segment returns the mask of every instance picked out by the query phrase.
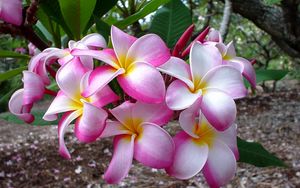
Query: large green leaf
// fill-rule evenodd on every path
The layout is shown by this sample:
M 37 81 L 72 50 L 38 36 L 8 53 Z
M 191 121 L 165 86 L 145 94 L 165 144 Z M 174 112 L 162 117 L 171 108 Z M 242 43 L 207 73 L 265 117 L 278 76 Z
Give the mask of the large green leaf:
M 8 71 L 0 74 L 0 82 L 4 81 L 5 80 L 9 79 L 19 74 L 24 70 L 27 69 L 27 66 L 22 66 L 24 67 L 21 67 L 14 69 Z
M 239 138 L 238 137 L 237 143 L 240 156 L 239 162 L 242 162 L 251 164 L 259 167 L 276 166 L 280 166 L 284 167 L 286 166 L 283 161 L 282 161 L 274 155 L 268 152 L 261 144 L 254 142 L 248 142 Z
M 96 21 L 100 19 L 105 14 L 116 5 L 118 0 L 97 0 L 93 13 L 93 16 L 98 19 L 97 20 L 92 17 L 90 19 L 87 25 L 85 30 L 87 31 L 92 25 L 95 21 L 97 25 L 97 23 Z
M 257 70 L 256 73 L 257 81 L 255 82 L 259 83 L 263 81 L 273 80 L 277 81 L 282 79 L 283 77 L 287 75 L 288 71 L 286 70 Z
M 96 0 L 87 0 L 89 1 L 83 0 L 59 0 L 59 3 L 63 17 L 66 23 L 72 32 L 74 37 L 78 40 L 79 39 L 81 34 L 84 30 L 87 24 L 91 17 L 96 4 Z
M 0 54 L 0 58 L 6 58 L 8 57 L 13 58 L 26 59 L 30 59 L 30 56 L 29 56 L 25 54 L 21 54 L 16 52 L 10 51 L 2 51 L 1 49 Z
M 61 12 L 60 6 L 58 0 L 42 0 L 39 5 L 47 16 L 49 16 L 50 21 L 52 20 L 56 22 L 57 23 L 62 26 L 62 27 L 66 33 L 70 38 L 73 38 L 73 35 L 71 31 L 64 20 L 63 16 Z M 40 18 L 39 16 L 43 16 L 44 15 L 39 15 L 39 11 L 38 14 L 39 20 L 40 19 L 46 20 L 44 18 Z
M 141 10 L 134 14 L 130 16 L 125 19 L 122 20 L 115 23 L 113 24 L 116 26 L 121 29 L 123 29 L 127 27 L 129 25 L 137 21 L 142 18 L 143 18 L 149 14 L 157 10 L 160 6 L 165 4 L 171 0 L 153 0 L 148 2 Z
M 150 32 L 158 34 L 167 43 L 168 47 L 172 48 L 183 33 L 186 29 L 188 27 L 192 24 L 192 17 L 191 17 L 189 9 L 180 1 L 182 0 L 171 0 L 171 1 L 158 10 L 154 16 L 150 29 Z
M 41 111 L 33 111 L 32 114 L 34 115 L 35 119 L 31 124 L 32 125 L 38 126 L 51 125 L 57 125 L 58 123 L 58 121 L 51 121 L 51 122 L 43 120 L 42 118 L 45 112 Z M 25 123 L 14 115 L 9 112 L 5 112 L 0 114 L 0 118 L 12 123 L 19 124 L 27 124 Z
M 110 30 L 111 30 L 111 26 L 107 24 L 107 23 L 96 17 L 94 18 L 95 20 L 97 32 L 101 34 L 106 40 L 107 41 L 109 40 Z

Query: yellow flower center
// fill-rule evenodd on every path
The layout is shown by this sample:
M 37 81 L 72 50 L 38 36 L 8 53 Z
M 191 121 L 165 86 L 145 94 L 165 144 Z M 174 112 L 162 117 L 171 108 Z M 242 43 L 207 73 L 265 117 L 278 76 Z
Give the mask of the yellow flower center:
M 214 131 L 207 123 L 203 122 L 200 124 L 196 124 L 194 130 L 193 130 L 196 135 L 200 137 L 198 138 L 193 138 L 193 141 L 197 144 L 201 145 L 206 144 L 210 147 L 212 146 L 213 141 L 215 137 L 216 136 Z
M 200 77 L 196 77 L 196 75 L 193 79 L 193 82 L 194 88 L 189 88 L 192 93 L 196 93 L 200 90 L 202 90 L 202 93 L 205 91 L 202 89 L 206 88 L 207 84 L 204 82 L 202 81 L 201 83 L 201 79 Z
M 125 124 L 124 125 L 126 128 L 128 130 L 133 134 L 137 135 L 137 137 L 140 137 L 142 132 L 141 122 L 142 124 L 143 120 L 140 118 L 128 118 L 125 120 Z

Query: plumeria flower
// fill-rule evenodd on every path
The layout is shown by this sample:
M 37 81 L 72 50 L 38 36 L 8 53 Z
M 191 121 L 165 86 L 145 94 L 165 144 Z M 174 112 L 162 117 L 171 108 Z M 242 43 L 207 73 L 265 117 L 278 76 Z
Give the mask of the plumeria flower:
M 106 85 L 112 80 L 117 77 L 118 82 L 124 91 L 130 96 L 138 100 L 149 103 L 160 103 L 164 100 L 165 94 L 165 85 L 162 76 L 156 68 L 166 62 L 170 57 L 170 52 L 169 50 L 159 36 L 152 34 L 148 34 L 138 39 L 125 33 L 112 25 L 111 32 L 111 37 L 113 49 L 97 50 L 74 50 L 70 53 L 75 56 L 84 56 L 84 55 L 93 57 L 106 63 L 107 65 L 96 68 L 91 74 L 89 81 L 90 87 L 81 95 L 88 97 Z
M 256 88 L 256 76 L 255 71 L 251 62 L 244 58 L 236 56 L 236 52 L 234 47 L 233 42 L 231 42 L 225 46 L 226 45 L 222 43 L 218 43 L 216 46 L 220 51 L 222 55 L 223 59 L 223 64 L 230 65 L 231 65 L 239 70 L 240 70 L 243 75 L 249 82 L 253 88 Z
M 246 59 L 241 57 L 237 57 L 236 54 L 235 48 L 232 41 L 228 44 L 226 45 L 223 43 L 221 35 L 219 31 L 212 29 L 209 34 L 208 37 L 208 41 L 206 41 L 210 43 L 210 42 L 214 43 L 219 50 L 222 55 L 223 60 L 223 64 L 227 65 L 231 65 L 239 70 L 243 75 L 249 82 L 254 89 L 256 86 L 256 74 L 251 62 Z
M 34 56 L 30 61 L 28 67 L 28 71 L 25 71 L 23 80 L 24 84 L 24 89 L 19 90 L 14 93 L 11 98 L 9 104 L 9 110 L 18 117 L 27 123 L 34 121 L 34 116 L 30 112 L 33 104 L 42 99 L 45 92 L 49 94 L 55 95 L 55 93 L 44 88 L 51 83 L 48 73 L 50 73 L 54 78 L 56 73 L 50 66 L 58 61 L 61 66 L 69 62 L 75 61 L 75 65 L 78 60 L 74 60 L 75 57 L 69 53 L 70 49 L 93 49 L 102 48 L 106 47 L 106 43 L 104 38 L 98 34 L 90 34 L 85 37 L 78 42 L 72 41 L 69 42 L 69 49 L 47 48 L 42 52 Z M 93 70 L 93 59 L 88 57 L 79 57 L 82 64 L 88 69 Z
M 5 21 L 6 22 L 19 26 L 22 24 L 22 1 L 20 0 L 0 0 L 0 19 Z
M 11 113 L 15 115 L 20 119 L 26 122 L 26 123 L 30 123 L 34 121 L 34 117 L 30 112 L 32 107 L 34 103 L 42 99 L 45 90 L 43 81 L 40 78 L 37 74 L 30 71 L 23 71 L 23 78 L 24 88 L 22 89 L 17 90 L 11 97 L 9 101 L 9 109 Z
M 180 125 L 185 130 L 180 132 L 173 138 L 175 145 L 175 151 L 173 164 L 166 169 L 167 173 L 180 179 L 188 179 L 196 175 L 202 170 L 208 184 L 212 187 L 219 187 L 228 183 L 233 177 L 236 171 L 236 161 L 239 157 L 236 138 L 237 135 L 236 130 L 236 125 L 232 124 L 229 128 L 222 132 L 217 131 L 207 120 L 201 111 L 196 111 L 202 103 L 198 101 L 189 109 L 182 112 L 179 119 Z M 193 121 L 190 120 L 192 116 Z
M 57 50 L 54 48 L 48 48 L 31 59 L 28 66 L 28 71 L 23 71 L 23 81 L 24 85 L 23 89 L 17 90 L 11 97 L 9 103 L 9 109 L 11 113 L 15 115 L 20 119 L 27 123 L 30 123 L 34 121 L 34 117 L 31 113 L 31 110 L 34 104 L 43 98 L 44 94 L 47 93 L 52 95 L 56 95 L 56 93 L 45 88 L 45 87 L 51 83 L 47 73 L 47 68 L 45 63 L 42 63 L 47 55 L 54 50 Z
M 34 45 L 34 44 L 30 42 L 28 45 L 28 52 L 30 56 L 34 56 L 42 52 Z
M 82 96 L 81 92 L 85 90 L 88 86 L 87 79 L 91 71 L 85 68 L 78 57 L 73 59 L 73 61 L 62 66 L 57 73 L 56 80 L 60 90 L 48 109 L 43 118 L 48 121 L 52 121 L 56 119 L 58 113 L 64 113 L 58 124 L 59 147 L 59 151 L 62 156 L 69 159 L 70 155 L 65 145 L 64 138 L 65 131 L 67 127 L 73 120 L 77 119 L 75 123 L 75 134 L 78 139 L 83 142 L 91 142 L 96 140 L 102 132 L 105 126 L 105 122 L 107 117 L 107 112 L 102 107 L 114 101 L 118 100 L 118 96 L 107 86 L 93 95 L 87 98 Z
M 68 48 L 64 49 L 61 49 L 52 53 L 47 57 L 46 62 L 49 61 L 58 59 L 59 64 L 62 65 L 71 61 L 74 57 L 70 52 L 75 49 L 80 50 L 84 50 L 82 49 L 89 50 L 87 49 L 95 50 L 100 48 L 102 49 L 107 47 L 106 41 L 103 36 L 97 33 L 93 33 L 86 36 L 79 41 L 75 42 L 77 41 L 70 40 L 68 44 Z M 93 58 L 91 57 L 86 56 L 84 57 L 80 57 L 81 61 L 85 63 L 83 64 L 88 68 L 92 69 L 93 67 Z
M 50 48 L 45 49 L 43 52 L 33 57 L 30 61 L 28 67 L 29 71 L 35 72 L 36 73 L 41 76 L 47 86 L 50 82 L 48 75 L 47 67 L 51 66 L 54 63 L 58 62 L 60 66 L 61 66 L 73 60 L 74 56 L 71 55 L 70 52 L 73 49 L 88 49 L 105 48 L 106 46 L 106 42 L 104 38 L 99 34 L 93 33 L 95 34 L 90 34 L 86 36 L 78 42 L 72 41 L 69 42 L 69 48 L 66 49 Z M 93 59 L 90 57 L 80 57 L 80 59 L 84 66 L 92 70 L 93 68 Z
M 203 113 L 210 123 L 218 130 L 224 130 L 234 122 L 236 115 L 236 107 L 233 99 L 244 97 L 246 95 L 247 91 L 243 83 L 241 73 L 236 69 L 228 65 L 222 65 L 222 56 L 216 47 L 212 45 L 197 42 L 193 44 L 190 53 L 190 67 L 186 62 L 179 58 L 173 57 L 166 63 L 160 66 L 159 70 L 178 79 L 171 83 L 167 90 L 166 97 L 166 102 L 169 108 L 173 110 L 182 110 L 188 108 L 198 100 L 202 101 L 200 107 Z
M 148 104 L 140 102 L 132 103 L 127 101 L 110 111 L 117 121 L 108 121 L 104 131 L 101 136 L 102 137 L 114 136 L 114 154 L 107 170 L 105 173 L 104 178 L 108 183 L 117 183 L 123 179 L 128 173 L 132 163 L 133 158 L 145 165 L 154 168 L 165 168 L 171 165 L 174 151 L 174 145 L 171 137 L 165 130 L 159 127 L 167 123 L 172 116 L 172 111 L 164 104 Z

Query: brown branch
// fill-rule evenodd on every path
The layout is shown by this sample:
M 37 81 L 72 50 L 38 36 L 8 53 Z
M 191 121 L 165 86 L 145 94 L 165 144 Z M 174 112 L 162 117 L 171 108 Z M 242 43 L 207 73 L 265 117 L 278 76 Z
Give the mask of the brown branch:
M 263 0 L 232 0 L 232 7 L 233 11 L 252 21 L 255 25 L 263 30 L 269 34 L 279 47 L 289 55 L 293 57 L 300 57 L 300 15 L 297 10 L 297 14 L 292 12 L 295 12 L 295 6 L 291 7 L 288 3 L 291 2 L 295 5 L 299 4 L 299 0 L 285 0 L 281 2 L 285 3 L 277 6 L 273 5 L 272 6 L 264 4 Z M 290 14 L 286 12 L 291 11 Z
M 32 43 L 38 48 L 41 50 L 43 50 L 49 47 L 49 45 L 44 42 L 34 31 L 32 27 L 36 22 L 37 21 L 36 16 L 35 17 L 38 7 L 38 0 L 32 0 L 30 6 L 24 9 L 23 12 L 25 12 L 24 17 L 25 15 L 24 20 L 21 26 L 17 26 L 7 23 L 0 23 L 0 33 L 6 34 L 10 34 L 12 36 L 22 36 L 26 39 Z

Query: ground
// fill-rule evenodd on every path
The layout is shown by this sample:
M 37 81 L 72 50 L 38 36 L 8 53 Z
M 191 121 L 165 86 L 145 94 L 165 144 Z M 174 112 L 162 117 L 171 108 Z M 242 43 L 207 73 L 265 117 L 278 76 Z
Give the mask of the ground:
M 71 128 L 66 135 L 66 143 L 71 152 L 72 160 L 66 160 L 59 156 L 58 151 L 57 130 L 57 126 L 36 127 L 28 125 L 12 124 L 0 119 L 0 187 L 113 187 L 104 183 L 102 176 L 112 156 L 111 139 L 100 140 L 91 144 L 82 144 L 77 141 L 72 132 Z M 238 113 L 237 123 L 238 125 L 238 134 L 241 138 L 261 142 L 263 146 L 271 152 L 275 154 L 287 164 L 289 168 L 280 168 L 276 167 L 260 168 L 246 164 L 238 163 L 238 168 L 236 176 L 226 187 L 289 187 L 293 188 L 300 187 L 300 89 L 299 82 L 289 82 L 288 90 L 284 81 L 278 90 L 273 93 L 259 93 L 255 96 L 250 96 L 244 99 L 237 101 Z M 201 173 L 189 180 L 182 181 L 168 176 L 162 171 L 144 167 L 135 161 L 128 176 L 120 183 L 114 187 L 207 187 L 205 182 Z M 174 133 L 178 126 L 177 122 L 172 122 L 166 128 Z

